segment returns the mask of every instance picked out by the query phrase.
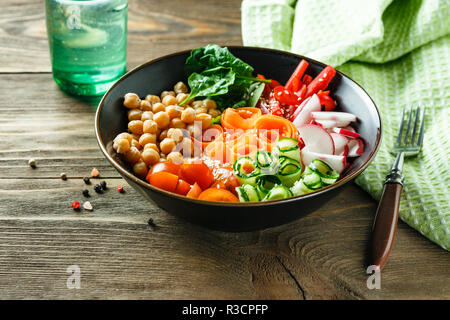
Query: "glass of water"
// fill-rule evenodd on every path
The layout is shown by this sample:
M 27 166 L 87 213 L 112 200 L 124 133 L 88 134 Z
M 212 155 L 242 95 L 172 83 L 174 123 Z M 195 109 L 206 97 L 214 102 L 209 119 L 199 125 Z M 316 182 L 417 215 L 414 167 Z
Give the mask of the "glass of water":
M 53 75 L 55 82 L 66 92 L 72 95 L 83 96 L 98 96 L 104 94 L 117 79 L 126 72 L 126 48 L 128 0 L 46 0 L 46 19 Z

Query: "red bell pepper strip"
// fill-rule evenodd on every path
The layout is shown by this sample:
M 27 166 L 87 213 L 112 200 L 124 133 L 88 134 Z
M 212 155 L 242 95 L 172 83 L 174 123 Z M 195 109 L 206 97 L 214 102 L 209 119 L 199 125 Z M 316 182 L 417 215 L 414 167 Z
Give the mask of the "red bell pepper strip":
M 281 84 L 277 81 L 273 79 L 271 79 L 272 82 L 268 84 L 272 90 L 273 89 L 276 87 L 281 86 Z
M 302 80 L 303 84 L 305 84 L 307 86 L 311 83 L 313 79 L 310 75 L 306 74 L 305 74 Z
M 289 90 L 282 86 L 280 86 L 273 89 L 275 99 L 279 101 L 280 103 L 288 105 L 294 105 L 298 104 L 299 97 Z
M 320 102 L 320 105 L 323 106 L 325 111 L 331 111 L 335 109 L 336 108 L 336 104 L 334 100 L 330 97 L 328 96 L 326 92 L 322 92 L 317 94 L 318 97 Z
M 307 97 L 311 96 L 316 93 L 320 90 L 325 90 L 336 73 L 336 71 L 333 67 L 329 66 L 326 66 L 320 73 L 308 86 L 306 96 Z
M 286 82 L 285 87 L 287 89 L 292 91 L 296 91 L 299 89 L 295 90 L 293 89 L 294 79 L 297 79 L 299 84 L 301 83 L 301 79 L 307 68 L 308 68 L 309 64 L 306 60 L 302 59 L 298 66 L 297 66 L 295 70 L 288 81 Z

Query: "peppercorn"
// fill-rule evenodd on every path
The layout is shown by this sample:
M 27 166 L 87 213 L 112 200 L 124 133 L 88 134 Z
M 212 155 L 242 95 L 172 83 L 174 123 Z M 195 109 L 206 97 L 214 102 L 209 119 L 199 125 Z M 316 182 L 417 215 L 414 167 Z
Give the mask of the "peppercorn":
M 154 231 L 156 227 L 156 226 L 152 218 L 151 217 L 148 221 L 148 225 L 151 230 Z
M 96 184 L 95 186 L 94 184 L 94 191 L 98 193 L 102 193 L 102 186 L 100 184 Z
M 29 159 L 28 164 L 31 168 L 36 168 L 36 163 L 35 159 Z
M 117 186 L 117 190 L 119 193 L 123 193 L 124 192 L 124 188 L 122 186 L 118 185 Z
M 89 197 L 90 196 L 89 191 L 88 189 L 82 189 L 82 193 L 85 197 Z
M 88 177 L 84 177 L 83 180 L 85 184 L 89 185 L 90 183 L 90 178 Z
M 67 180 L 67 176 L 66 173 L 62 173 L 61 172 L 60 177 L 62 180 Z
M 100 184 L 103 190 L 106 190 L 107 189 L 107 185 L 106 181 L 101 181 Z
M 93 209 L 93 208 L 92 204 L 88 201 L 87 201 L 83 203 L 83 207 L 85 210 L 92 211 Z
M 94 177 L 99 177 L 100 174 L 98 170 L 99 169 L 93 168 L 91 172 L 91 176 Z
M 80 203 L 79 202 L 75 200 L 75 201 L 72 202 L 72 207 L 74 210 L 78 210 L 80 206 Z

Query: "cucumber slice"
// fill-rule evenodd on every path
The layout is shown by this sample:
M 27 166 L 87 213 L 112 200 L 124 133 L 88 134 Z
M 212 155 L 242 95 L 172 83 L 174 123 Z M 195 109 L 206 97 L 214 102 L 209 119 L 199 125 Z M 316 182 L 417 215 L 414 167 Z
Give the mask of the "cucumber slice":
M 257 185 L 257 188 L 260 193 L 264 195 L 268 193 L 272 188 L 276 186 L 281 185 L 281 181 L 277 176 L 273 175 L 262 175 L 258 177 L 257 177 L 256 181 Z
M 240 202 L 256 202 L 261 201 L 261 196 L 258 191 L 255 187 L 251 185 L 246 184 L 236 188 Z
M 297 140 L 292 138 L 283 138 L 278 141 L 276 147 L 276 153 L 280 158 L 281 156 L 293 159 L 299 162 L 301 161 L 300 150 Z
M 303 182 L 306 187 L 313 190 L 316 190 L 322 187 L 322 182 L 321 178 L 317 173 L 313 172 L 303 177 Z
M 302 180 L 299 180 L 294 183 L 294 184 L 290 189 L 294 196 L 297 196 L 309 193 L 315 191 L 306 187 Z
M 325 185 L 329 185 L 334 183 L 339 179 L 340 175 L 338 171 L 332 169 L 329 165 L 322 161 L 318 159 L 316 159 L 312 161 L 310 165 L 310 169 L 316 173 L 321 177 L 322 181 Z
M 252 158 L 248 156 L 244 156 L 237 159 L 233 166 L 233 170 L 236 175 L 238 182 L 242 185 L 247 184 L 256 185 L 256 177 L 260 175 L 260 170 L 257 166 L 255 162 Z M 254 170 L 249 172 L 249 168 Z
M 295 182 L 296 181 L 300 179 L 302 170 L 302 166 L 301 163 L 293 159 L 285 157 L 280 157 L 280 165 L 277 176 L 280 180 L 284 186 L 291 187 Z
M 264 151 L 265 150 L 261 150 L 256 153 L 256 163 L 259 168 L 269 168 L 274 163 L 274 159 L 270 152 Z
M 264 198 L 263 201 L 276 200 L 285 199 L 293 196 L 292 192 L 287 188 L 284 186 L 277 186 L 272 189 L 269 192 Z
M 243 186 L 238 186 L 240 187 L 236 187 L 235 189 L 238 195 L 240 202 L 250 202 L 250 200 Z

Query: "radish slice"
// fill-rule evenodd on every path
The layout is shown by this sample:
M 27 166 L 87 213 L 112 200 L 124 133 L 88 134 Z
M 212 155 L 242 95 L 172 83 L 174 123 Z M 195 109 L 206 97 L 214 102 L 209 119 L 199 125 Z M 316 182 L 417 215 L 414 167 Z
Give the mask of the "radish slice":
M 332 132 L 330 134 L 333 140 L 335 148 L 335 150 L 334 154 L 337 155 L 342 155 L 347 147 L 347 154 L 348 152 L 348 147 L 347 145 L 349 141 L 349 139 L 343 135 Z
M 353 131 L 348 130 L 348 128 L 354 129 L 350 127 L 346 127 L 346 129 L 342 128 L 338 128 L 334 127 L 336 128 L 332 128 L 332 132 L 333 132 L 344 135 L 349 137 L 358 138 L 360 137 L 360 134 Z
M 311 112 L 311 116 L 317 121 L 318 120 L 332 120 L 338 122 L 345 123 L 356 122 L 357 120 L 356 116 L 350 113 L 344 112 L 336 112 L 327 111 L 323 112 Z M 349 124 L 345 125 L 346 126 Z
M 327 129 L 337 127 L 344 127 L 348 126 L 350 122 L 346 121 L 346 122 L 334 120 L 326 120 L 314 119 L 313 121 L 318 124 Z
M 328 132 L 318 125 L 310 124 L 304 124 L 298 128 L 299 134 L 305 145 L 303 149 L 308 151 L 321 153 L 333 155 L 334 153 L 335 147 L 331 136 Z
M 361 155 L 364 151 L 364 145 L 361 139 L 355 138 L 357 139 L 353 139 L 349 140 L 348 145 L 348 157 L 357 157 Z
M 344 149 L 341 153 L 337 154 L 338 155 L 344 156 L 347 157 L 349 153 L 349 148 L 347 144 L 346 146 L 345 144 Z
M 294 120 L 306 104 L 307 104 L 311 97 L 309 97 L 303 101 L 297 108 L 292 116 L 291 120 Z
M 310 123 L 312 119 L 311 114 L 311 112 L 316 111 L 320 111 L 321 107 L 320 102 L 318 97 L 315 93 L 309 100 L 302 108 L 296 117 L 294 118 L 293 123 L 297 128 L 301 126 L 302 125 Z
M 318 153 L 314 152 L 306 151 L 304 149 L 301 151 L 301 155 L 302 161 L 305 167 L 309 165 L 314 159 L 319 159 L 323 161 L 328 164 L 331 168 L 339 172 L 340 173 L 345 169 L 347 165 L 346 158 L 345 156 L 333 155 Z

